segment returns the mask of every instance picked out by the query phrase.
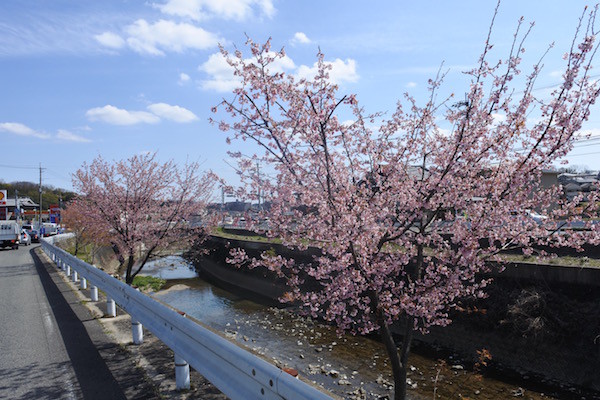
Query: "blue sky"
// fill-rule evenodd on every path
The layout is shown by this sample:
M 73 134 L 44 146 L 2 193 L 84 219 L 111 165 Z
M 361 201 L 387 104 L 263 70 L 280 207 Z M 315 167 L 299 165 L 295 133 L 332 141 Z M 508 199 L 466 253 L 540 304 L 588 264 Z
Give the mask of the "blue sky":
M 290 60 L 288 72 L 297 73 L 311 69 L 319 47 L 335 66 L 334 74 L 343 93 L 355 93 L 368 111 L 391 111 L 404 91 L 423 99 L 428 78 L 433 77 L 443 61 L 449 71 L 444 90 L 461 93 L 468 89 L 462 71 L 475 64 L 485 39 L 496 1 L 382 1 L 180 0 L 114 0 L 92 1 L 66 0 L 2 0 L 0 7 L 0 181 L 38 181 L 40 162 L 44 170 L 44 183 L 70 190 L 72 173 L 84 163 L 99 155 L 109 160 L 126 158 L 145 151 L 157 151 L 160 160 L 195 160 L 234 183 L 236 174 L 228 164 L 226 137 L 207 122 L 211 108 L 231 89 L 231 79 L 217 54 L 219 42 L 229 49 L 243 47 L 247 35 L 260 43 L 271 36 L 275 47 L 285 47 Z M 502 2 L 492 39 L 498 56 L 506 54 L 519 16 L 537 23 L 528 42 L 524 67 L 532 65 L 552 41 L 557 44 L 544 61 L 544 68 L 537 85 L 543 91 L 559 83 L 562 55 L 569 47 L 577 21 L 587 1 L 535 1 L 507 0 Z M 582 142 L 570 157 L 570 163 L 600 170 L 600 142 Z M 600 110 L 596 109 L 584 129 L 600 133 Z

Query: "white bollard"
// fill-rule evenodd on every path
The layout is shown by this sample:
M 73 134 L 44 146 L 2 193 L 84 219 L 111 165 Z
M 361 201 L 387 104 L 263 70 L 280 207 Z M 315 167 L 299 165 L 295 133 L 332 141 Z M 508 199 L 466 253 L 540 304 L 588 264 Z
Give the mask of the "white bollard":
M 72 282 L 75 283 L 76 283 L 78 279 L 78 275 L 77 271 L 73 270 L 72 273 Z
M 190 389 L 190 377 L 189 364 L 181 357 L 176 353 L 174 357 L 175 359 L 175 363 L 176 385 L 176 390 L 185 390 Z
M 96 286 L 92 286 L 90 290 L 90 295 L 91 301 L 97 302 L 98 300 L 98 289 Z
M 133 342 L 136 346 L 143 343 L 143 329 L 142 325 L 139 321 L 135 320 L 133 318 L 131 319 L 132 333 Z
M 106 313 L 108 317 L 116 317 L 116 305 L 114 300 L 109 298 L 107 298 L 107 311 Z
M 80 289 L 87 289 L 87 282 L 86 278 L 82 277 L 80 281 Z
M 69 265 L 66 265 L 66 276 L 70 276 L 71 274 L 71 269 Z

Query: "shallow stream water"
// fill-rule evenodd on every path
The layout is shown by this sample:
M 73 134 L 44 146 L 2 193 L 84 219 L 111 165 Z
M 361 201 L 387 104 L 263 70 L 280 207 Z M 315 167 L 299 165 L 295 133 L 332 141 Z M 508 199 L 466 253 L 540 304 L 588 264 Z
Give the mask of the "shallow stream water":
M 214 329 L 221 332 L 231 340 L 256 352 L 280 367 L 290 367 L 296 369 L 303 378 L 313 381 L 343 398 L 352 399 L 373 399 L 393 397 L 393 382 L 384 347 L 374 338 L 345 335 L 339 336 L 333 327 L 297 315 L 292 310 L 261 304 L 221 289 L 198 278 L 188 279 L 190 268 L 182 259 L 170 258 L 166 262 L 147 269 L 145 273 L 176 280 L 169 281 L 166 289 L 152 295 L 158 299 L 188 314 Z M 539 386 L 531 385 L 525 380 L 511 382 L 490 378 L 469 370 L 461 362 L 448 359 L 443 361 L 412 352 L 409 362 L 409 399 L 434 399 L 445 399 L 499 399 L 522 398 L 529 399 L 584 398 L 580 396 L 552 395 L 541 393 Z

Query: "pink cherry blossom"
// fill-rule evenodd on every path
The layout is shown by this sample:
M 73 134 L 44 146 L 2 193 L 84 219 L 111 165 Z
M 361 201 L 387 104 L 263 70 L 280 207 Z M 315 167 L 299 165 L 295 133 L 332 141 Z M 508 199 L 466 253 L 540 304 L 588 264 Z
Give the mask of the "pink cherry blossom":
M 160 163 L 155 160 L 155 154 L 143 154 L 112 163 L 98 157 L 89 164 L 85 164 L 73 175 L 73 185 L 79 194 L 75 204 L 82 224 L 103 233 L 109 242 L 115 245 L 122 260 L 120 271 L 124 273 L 126 282 L 130 285 L 134 278 L 142 269 L 148 260 L 174 245 L 201 238 L 204 232 L 199 228 L 194 228 L 191 224 L 194 217 L 203 216 L 208 199 L 212 192 L 214 180 L 211 174 L 198 175 L 199 164 L 195 163 L 186 164 L 184 168 L 179 168 L 171 161 Z
M 287 278 L 291 289 L 285 298 L 303 304 L 309 313 L 332 322 L 342 331 L 364 334 L 378 330 L 387 349 L 395 377 L 397 399 L 404 398 L 407 360 L 413 330 L 451 323 L 449 312 L 461 298 L 481 298 L 489 281 L 482 273 L 489 271 L 489 261 L 499 261 L 502 250 L 521 249 L 526 255 L 545 245 L 549 257 L 558 246 L 580 248 L 583 243 L 600 243 L 600 224 L 590 225 L 588 232 L 564 229 L 571 221 L 582 221 L 581 212 L 598 217 L 598 195 L 591 194 L 582 210 L 577 199 L 569 202 L 561 197 L 561 187 L 542 187 L 541 176 L 572 149 L 573 143 L 599 93 L 600 86 L 588 73 L 595 53 L 594 10 L 588 14 L 589 24 L 582 18 L 572 47 L 568 53 L 563 83 L 547 98 L 536 98 L 535 82 L 542 69 L 542 60 L 519 79 L 525 40 L 532 26 L 522 30 L 521 20 L 511 50 L 504 60 L 490 62 L 492 46 L 489 35 L 476 67 L 466 73 L 472 78 L 464 100 L 458 103 L 452 97 L 438 99 L 443 73 L 429 81 L 430 100 L 421 105 L 407 93 L 391 115 L 366 115 L 355 94 L 343 94 L 328 78 L 329 68 L 322 53 L 317 54 L 318 72 L 314 78 L 299 80 L 291 75 L 270 72 L 269 65 L 285 55 L 271 50 L 270 41 L 261 45 L 247 39 L 253 58 L 221 51 L 244 83 L 233 97 L 216 106 L 230 116 L 218 125 L 229 128 L 228 141 L 248 140 L 259 146 L 263 152 L 254 157 L 273 171 L 272 178 L 256 177 L 253 164 L 243 160 L 239 167 L 245 174 L 245 192 L 249 197 L 259 190 L 270 203 L 268 236 L 280 238 L 285 246 L 302 251 L 316 249 L 312 263 L 294 263 L 270 252 L 250 262 L 240 249 L 231 252 L 231 261 L 265 266 Z M 391 335 L 391 325 L 399 322 L 406 335 L 399 355 Z M 527 214 L 533 209 L 547 217 L 537 222 Z M 447 135 L 439 124 L 444 119 L 452 129 Z M 340 124 L 348 114 L 354 115 L 352 124 Z M 540 114 L 535 123 L 527 119 L 533 111 Z M 500 122 L 494 120 L 495 113 L 505 116 Z

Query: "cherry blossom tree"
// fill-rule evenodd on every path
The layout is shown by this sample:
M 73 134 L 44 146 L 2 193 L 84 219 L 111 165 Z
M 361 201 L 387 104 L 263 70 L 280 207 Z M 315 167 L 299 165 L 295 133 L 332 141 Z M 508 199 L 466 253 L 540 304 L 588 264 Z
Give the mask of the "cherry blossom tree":
M 526 76 L 520 72 L 525 40 L 530 31 L 520 20 L 509 56 L 491 63 L 493 21 L 477 66 L 466 73 L 471 81 L 463 101 L 439 97 L 444 73 L 429 81 L 429 100 L 421 105 L 407 93 L 392 114 L 367 115 L 353 94 L 343 94 L 329 79 L 331 66 L 320 52 L 317 58 L 317 74 L 305 80 L 280 72 L 275 65 L 286 53 L 272 50 L 270 42 L 261 45 L 248 40 L 251 57 L 245 58 L 239 49 L 233 55 L 221 49 L 242 85 L 212 110 L 227 114 L 216 122 L 224 132 L 229 132 L 228 142 L 244 141 L 254 143 L 260 149 L 254 158 L 271 167 L 275 178 L 257 180 L 248 158 L 240 158 L 240 168 L 248 172 L 246 183 L 247 194 L 256 193 L 258 184 L 265 200 L 272 202 L 268 235 L 280 238 L 287 247 L 304 251 L 310 246 L 320 251 L 308 265 L 268 252 L 253 260 L 241 249 L 231 250 L 232 263 L 267 267 L 286 278 L 291 289 L 282 300 L 299 302 L 313 315 L 335 323 L 340 330 L 364 334 L 378 330 L 389 356 L 395 381 L 395 399 L 405 399 L 407 363 L 414 331 L 450 324 L 449 313 L 460 299 L 484 297 L 489 280 L 484 278 L 491 261 L 502 262 L 501 251 L 518 248 L 526 255 L 536 251 L 550 258 L 560 246 L 580 248 L 584 242 L 599 243 L 600 226 L 582 219 L 582 212 L 597 216 L 598 196 L 592 193 L 582 207 L 579 198 L 572 201 L 563 200 L 560 187 L 542 187 L 541 177 L 569 152 L 599 93 L 599 84 L 589 75 L 596 50 L 595 10 L 586 10 L 580 19 L 572 46 L 566 55 L 562 82 L 547 96 L 536 96 L 535 83 L 541 72 L 542 61 L 537 62 Z M 399 351 L 392 336 L 392 324 L 403 327 L 403 339 Z M 589 230 L 567 229 L 573 221 L 584 221 Z M 531 218 L 532 209 L 544 218 Z M 351 114 L 353 123 L 343 123 Z
M 110 163 L 98 156 L 89 165 L 85 164 L 74 174 L 73 185 L 79 194 L 77 200 L 82 206 L 82 218 L 85 223 L 109 234 L 111 242 L 115 245 L 123 259 L 119 272 L 125 274 L 126 283 L 131 284 L 134 278 L 143 268 L 146 262 L 163 251 L 196 239 L 204 234 L 204 228 L 191 224 L 193 217 L 204 216 L 206 205 L 212 193 L 214 180 L 211 174 L 200 175 L 198 163 L 187 163 L 184 168 L 178 168 L 173 161 L 162 163 L 155 160 L 156 154 L 135 155 L 129 159 Z
M 86 246 L 91 245 L 92 249 L 91 254 L 91 262 L 93 263 L 95 252 L 103 245 L 110 244 L 108 232 L 106 231 L 97 224 L 90 224 L 87 218 L 87 205 L 83 202 L 77 199 L 73 199 L 68 203 L 66 208 L 62 214 L 62 222 L 74 235 L 74 255 L 77 256 L 81 248 Z

